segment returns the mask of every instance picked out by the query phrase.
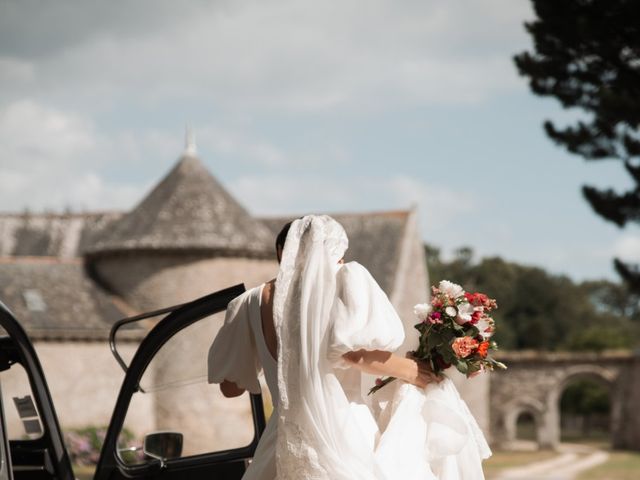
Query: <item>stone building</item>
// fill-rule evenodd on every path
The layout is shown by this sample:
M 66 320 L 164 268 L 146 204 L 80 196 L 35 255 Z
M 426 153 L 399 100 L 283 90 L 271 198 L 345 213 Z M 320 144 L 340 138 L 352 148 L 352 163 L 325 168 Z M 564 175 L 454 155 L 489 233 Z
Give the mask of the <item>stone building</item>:
M 0 215 L 0 299 L 11 308 L 33 339 L 46 373 L 61 422 L 66 428 L 107 424 L 123 374 L 111 356 L 106 340 L 109 329 L 115 320 L 133 314 L 187 301 L 234 284 L 243 283 L 250 288 L 274 277 L 278 271 L 273 246 L 276 234 L 285 222 L 300 215 L 280 218 L 260 218 L 250 214 L 224 188 L 199 160 L 193 145 L 189 144 L 176 165 L 133 210 L 126 212 L 44 214 L 8 213 Z M 416 209 L 398 211 L 332 214 L 346 229 L 351 243 L 345 260 L 356 260 L 368 268 L 406 321 L 413 324 L 413 304 L 426 300 L 428 280 L 423 245 L 416 221 Z M 137 435 L 162 426 L 171 414 L 165 407 L 183 400 L 163 394 L 165 400 L 143 399 L 126 426 Z M 488 378 L 480 377 L 469 382 L 459 382 L 462 393 L 483 426 L 488 426 Z M 234 429 L 233 422 L 246 414 L 246 406 L 237 408 L 217 430 L 228 433 Z M 142 332 L 133 331 L 121 348 L 125 357 L 131 355 Z M 221 399 L 217 396 L 212 403 L 198 406 L 199 415 L 206 415 Z M 169 376 L 179 373 L 169 371 L 175 363 L 170 357 L 164 366 L 157 367 Z M 199 336 L 203 346 L 211 341 L 217 327 Z M 183 343 L 172 352 L 173 359 L 190 349 Z M 204 368 L 206 361 L 191 360 Z M 17 416 L 9 416 L 8 421 L 18 422 Z

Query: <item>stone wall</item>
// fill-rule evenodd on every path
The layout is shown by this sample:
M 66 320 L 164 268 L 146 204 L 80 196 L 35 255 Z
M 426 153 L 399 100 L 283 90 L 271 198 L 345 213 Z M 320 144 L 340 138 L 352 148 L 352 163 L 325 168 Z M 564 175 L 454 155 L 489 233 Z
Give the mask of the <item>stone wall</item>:
M 91 265 L 98 277 L 136 309 L 140 311 L 146 311 L 185 302 L 236 284 L 244 283 L 247 289 L 254 287 L 276 276 L 278 268 L 276 259 L 267 260 L 232 257 L 219 257 L 215 258 L 202 254 L 170 254 L 137 252 L 128 254 L 121 254 L 95 260 Z
M 613 440 L 613 447 L 640 450 L 640 352 L 636 351 L 628 369 L 623 372 L 624 375 L 621 380 L 622 389 L 621 394 L 623 401 L 620 413 L 620 418 L 616 420 L 620 426 L 618 435 Z

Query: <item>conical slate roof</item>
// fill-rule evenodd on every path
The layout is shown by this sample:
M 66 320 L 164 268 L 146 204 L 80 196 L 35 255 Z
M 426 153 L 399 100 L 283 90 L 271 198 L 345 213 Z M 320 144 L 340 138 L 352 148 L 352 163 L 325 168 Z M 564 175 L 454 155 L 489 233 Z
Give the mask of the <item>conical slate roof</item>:
M 272 252 L 272 234 L 262 223 L 252 217 L 220 184 L 205 167 L 193 151 L 187 150 L 177 164 L 137 207 L 104 230 L 85 251 L 90 255 L 108 252 L 138 250 L 209 250 L 225 253 L 234 253 L 246 255 L 264 255 Z

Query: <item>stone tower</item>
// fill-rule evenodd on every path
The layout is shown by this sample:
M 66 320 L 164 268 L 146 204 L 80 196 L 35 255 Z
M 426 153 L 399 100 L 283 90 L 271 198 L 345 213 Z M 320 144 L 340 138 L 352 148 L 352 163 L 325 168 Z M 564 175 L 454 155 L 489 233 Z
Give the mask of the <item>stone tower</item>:
M 136 310 L 144 311 L 184 302 L 228 286 L 250 280 L 258 284 L 273 277 L 277 271 L 272 234 L 264 225 L 250 215 L 220 184 L 209 172 L 197 156 L 194 145 L 188 141 L 187 147 L 176 165 L 156 187 L 132 210 L 102 232 L 84 252 L 87 269 L 98 282 L 127 301 Z
M 218 182 L 205 167 L 196 154 L 195 145 L 190 141 L 176 165 L 156 187 L 131 211 L 104 229 L 85 251 L 85 264 L 90 275 L 104 287 L 123 299 L 134 310 L 147 311 L 185 302 L 242 282 L 250 288 L 274 277 L 278 273 L 272 234 L 263 223 L 253 218 Z M 184 456 L 247 445 L 253 436 L 249 398 L 225 399 L 216 386 L 207 384 L 206 368 L 207 352 L 223 321 L 223 313 L 197 322 L 171 338 L 156 355 L 139 383 L 145 392 L 135 393 L 126 419 L 140 417 L 145 410 L 150 420 L 143 433 L 160 430 L 180 431 L 184 436 Z M 125 428 L 134 423 L 125 419 Z

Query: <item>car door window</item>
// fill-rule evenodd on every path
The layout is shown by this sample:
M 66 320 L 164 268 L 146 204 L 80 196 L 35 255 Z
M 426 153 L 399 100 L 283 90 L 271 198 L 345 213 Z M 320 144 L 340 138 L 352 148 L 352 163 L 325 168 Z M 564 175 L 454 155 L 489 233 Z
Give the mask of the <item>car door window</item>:
M 0 372 L 0 381 L 2 402 L 4 409 L 6 433 L 8 440 L 33 440 L 41 437 L 43 433 L 41 420 L 35 403 L 28 376 L 23 366 L 18 363 L 13 363 L 9 369 Z
M 207 384 L 207 356 L 209 348 L 224 320 L 224 311 L 204 318 L 182 329 L 168 340 L 153 357 L 139 381 L 140 390 L 132 396 L 122 429 L 118 437 L 118 450 L 120 458 L 126 465 L 137 465 L 154 460 L 142 452 L 144 437 L 155 432 L 173 432 L 183 434 L 181 451 L 175 454 L 180 457 L 186 457 L 212 453 L 244 447 L 250 444 L 256 435 L 252 414 L 251 402 L 248 393 L 235 398 L 225 398 L 217 385 Z

